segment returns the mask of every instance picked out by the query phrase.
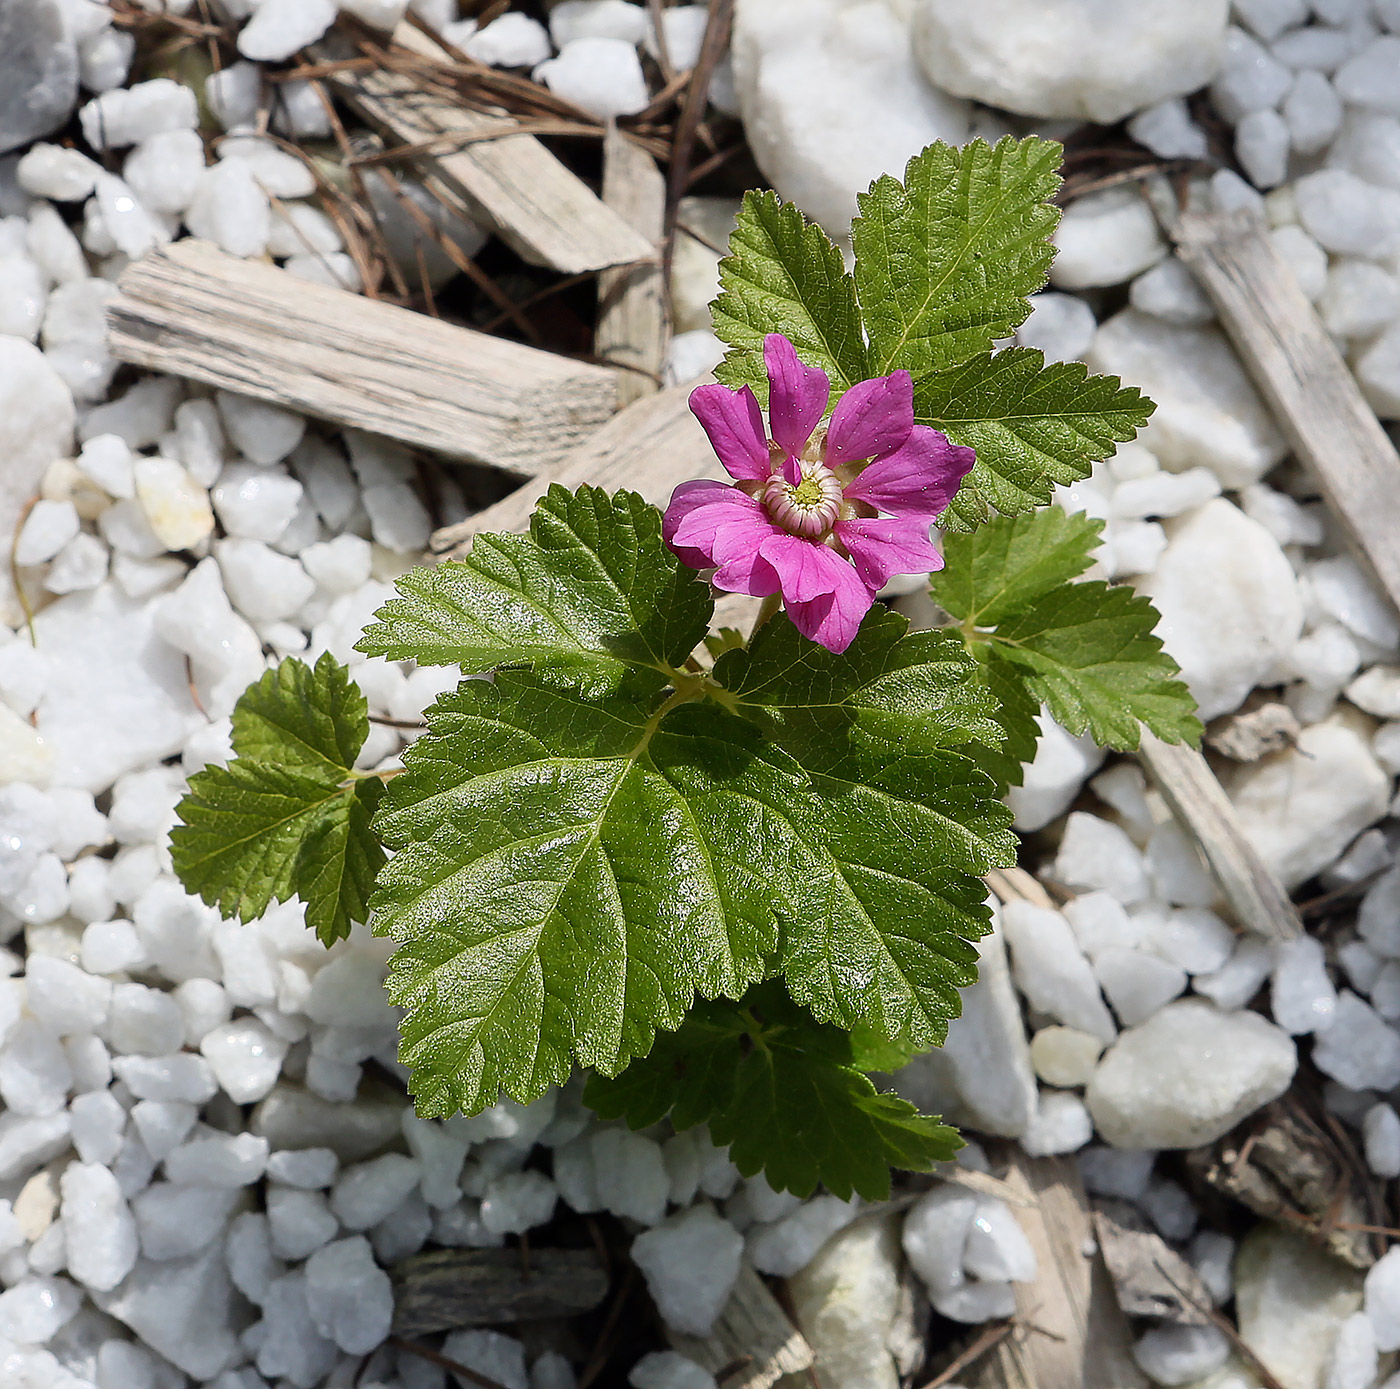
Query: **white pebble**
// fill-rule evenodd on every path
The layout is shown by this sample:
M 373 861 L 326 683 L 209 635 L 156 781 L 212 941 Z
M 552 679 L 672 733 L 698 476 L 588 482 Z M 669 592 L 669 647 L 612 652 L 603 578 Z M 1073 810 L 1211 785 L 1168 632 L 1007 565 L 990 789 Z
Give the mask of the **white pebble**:
M 1022 1149 L 1032 1156 L 1057 1155 L 1076 1151 L 1084 1147 L 1093 1137 L 1093 1123 L 1085 1104 L 1078 1095 L 1066 1092 L 1042 1090 L 1039 1095 L 1035 1111 L 1019 1139 Z
M 609 38 L 580 38 L 566 44 L 558 56 L 541 63 L 534 71 L 535 80 L 543 82 L 554 93 L 602 120 L 637 114 L 648 105 L 650 97 L 635 45 L 624 40 Z
M 1362 1129 L 1367 1165 L 1376 1176 L 1387 1180 L 1400 1175 L 1400 1117 L 1389 1103 L 1381 1102 L 1374 1105 L 1367 1111 L 1363 1121 Z
M 1155 1327 L 1144 1333 L 1133 1346 L 1133 1355 L 1139 1367 L 1156 1383 L 1162 1385 L 1185 1385 L 1202 1379 L 1225 1363 L 1230 1351 L 1230 1344 L 1222 1332 L 1213 1326 L 1169 1325 Z
M 818 1195 L 778 1221 L 753 1227 L 746 1233 L 745 1244 L 750 1261 L 758 1271 L 782 1277 L 790 1276 L 806 1266 L 830 1236 L 850 1223 L 859 1213 L 859 1198 L 843 1201 L 832 1195 Z
M 165 1160 L 165 1172 L 171 1181 L 192 1186 L 225 1187 L 247 1186 L 261 1179 L 267 1164 L 268 1144 L 266 1139 L 245 1132 L 231 1135 L 216 1134 L 190 1141 L 175 1149 Z
M 237 49 L 245 58 L 261 62 L 279 62 L 319 39 L 336 19 L 337 7 L 334 0 L 266 0 L 254 10 L 252 17 L 238 34 Z
M 67 1265 L 74 1278 L 96 1292 L 114 1289 L 134 1267 L 138 1253 L 137 1225 L 113 1173 L 105 1166 L 76 1162 L 66 1168 L 60 1180 L 62 1220 L 67 1238 Z
M 420 1164 L 405 1155 L 392 1153 L 346 1168 L 337 1181 L 331 1197 L 331 1209 L 344 1228 L 358 1231 L 370 1228 L 392 1212 L 418 1184 L 421 1173 Z
M 1348 989 L 1339 993 L 1332 1024 L 1317 1036 L 1313 1049 L 1313 1060 L 1319 1070 L 1353 1090 L 1374 1089 L 1386 1093 L 1400 1084 L 1400 1035 L 1384 1021 L 1372 1007 Z
M 1129 120 L 1127 130 L 1133 139 L 1164 159 L 1180 158 L 1201 159 L 1207 155 L 1208 147 L 1205 133 L 1192 121 L 1184 99 L 1170 98 L 1143 110 Z
M 1050 362 L 1079 360 L 1092 344 L 1097 325 L 1093 311 L 1083 299 L 1074 295 L 1045 291 L 1031 297 L 1031 312 L 1016 331 L 1017 345 L 1039 349 Z
M 1235 148 L 1240 163 L 1256 187 L 1269 190 L 1283 182 L 1287 172 L 1291 136 L 1289 126 L 1284 117 L 1272 109 L 1250 111 L 1242 117 L 1236 129 Z
M 1068 886 L 1084 889 L 1103 889 L 1125 905 L 1146 899 L 1148 888 L 1146 869 L 1141 854 L 1123 830 L 1109 822 L 1084 812 L 1073 812 L 1068 818 L 1053 870 L 1056 879 Z
M 1400 82 L 1396 81 L 1400 68 L 1400 37 L 1382 35 L 1342 65 L 1335 74 L 1334 80 L 1338 94 L 1345 103 L 1390 115 L 1400 115 Z
M 271 543 L 278 540 L 291 522 L 303 494 L 302 483 L 278 471 L 234 463 L 225 468 L 211 494 L 215 512 L 230 535 Z
M 49 1341 L 74 1317 L 82 1304 L 82 1293 L 68 1279 L 30 1275 L 0 1294 L 0 1336 L 10 1342 L 28 1346 L 40 1346 Z
M 81 524 L 76 510 L 71 502 L 40 499 L 32 507 L 14 545 L 13 556 L 15 563 L 23 566 L 34 565 L 46 562 L 76 536 Z
M 1275 1021 L 1288 1032 L 1299 1035 L 1322 1031 L 1333 1021 L 1338 995 L 1327 974 L 1323 945 L 1315 938 L 1305 935 L 1279 943 L 1277 947 L 1272 981 L 1271 1010 Z
M 365 1355 L 374 1350 L 389 1333 L 395 1303 L 389 1277 L 375 1264 L 369 1241 L 360 1235 L 325 1245 L 310 1257 L 305 1268 L 308 1311 L 317 1330 L 350 1355 Z
M 518 1234 L 547 1223 L 552 1217 L 558 1195 L 555 1185 L 540 1172 L 507 1173 L 488 1183 L 480 1212 L 483 1225 L 491 1232 L 501 1234 Z
M 640 1269 L 665 1324 L 688 1335 L 708 1336 L 737 1279 L 745 1240 L 709 1207 L 702 1205 L 686 1210 L 638 1236 L 630 1247 L 632 1260 Z
M 270 205 L 266 194 L 245 162 L 236 160 L 218 163 L 201 171 L 198 186 L 185 213 L 185 223 L 192 234 L 211 241 L 230 254 L 248 258 L 260 257 L 265 251 L 270 230 Z
M 626 0 L 564 0 L 551 8 L 549 19 L 551 35 L 559 49 L 580 38 L 606 38 L 622 40 L 635 45 L 642 42 L 648 32 L 648 18 L 643 8 Z
M 280 1257 L 288 1259 L 304 1259 L 335 1236 L 339 1227 L 338 1222 L 328 1207 L 326 1197 L 318 1191 L 301 1190 L 270 1186 L 265 1198 L 273 1251 Z
M 1282 108 L 1283 118 L 1287 125 L 1289 140 L 1293 148 L 1303 155 L 1314 154 L 1326 148 L 1336 136 L 1342 124 L 1343 106 L 1334 88 L 1321 71 L 1307 70 L 1298 73 Z
M 32 195 L 60 202 L 82 201 L 92 193 L 101 167 L 79 151 L 56 145 L 40 142 L 33 145 L 20 159 L 15 171 L 20 186 Z
M 198 124 L 197 100 L 193 89 L 171 79 L 159 78 L 109 91 L 94 98 L 79 110 L 79 119 L 87 145 L 98 151 L 129 146 L 164 131 L 196 128 Z
M 182 129 L 155 134 L 137 145 L 127 157 L 123 166 L 123 175 L 131 190 L 144 206 L 153 212 L 175 215 L 185 213 L 198 190 L 205 165 L 203 140 L 197 131 Z
M 221 1087 L 237 1103 L 251 1103 L 263 1098 L 275 1084 L 288 1048 L 287 1042 L 273 1034 L 264 1023 L 254 1018 L 243 1017 L 212 1030 L 200 1042 L 200 1052 L 208 1062 Z
M 497 67 L 532 67 L 550 58 L 552 50 L 548 33 L 543 25 L 526 15 L 509 11 L 475 33 L 463 44 L 463 51 L 478 62 Z
M 529 1389 L 523 1346 L 520 1341 L 492 1330 L 453 1331 L 443 1342 L 442 1354 L 474 1370 L 507 1389 Z

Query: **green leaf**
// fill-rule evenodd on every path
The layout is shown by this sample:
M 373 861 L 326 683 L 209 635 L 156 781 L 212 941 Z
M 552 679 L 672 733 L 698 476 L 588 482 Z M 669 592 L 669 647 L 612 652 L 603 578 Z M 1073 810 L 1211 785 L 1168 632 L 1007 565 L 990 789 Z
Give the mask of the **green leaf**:
M 763 625 L 748 649 L 728 652 L 715 664 L 714 677 L 730 693 L 734 709 L 757 722 L 786 749 L 801 759 L 812 749 L 848 738 L 863 746 L 934 749 L 955 748 L 969 742 L 1000 742 L 994 702 L 976 682 L 976 666 L 959 634 L 949 631 L 908 632 L 907 619 L 878 605 L 865 620 L 847 651 L 839 656 L 800 635 L 785 614 Z
M 528 1101 L 568 1075 L 573 1060 L 611 1074 L 650 1048 L 657 1028 L 677 1028 L 695 996 L 737 995 L 762 973 L 790 913 L 786 884 L 803 881 L 806 853 L 788 816 L 803 796 L 802 772 L 747 722 L 707 703 L 664 707 L 659 695 L 632 687 L 594 703 L 521 673 L 501 673 L 493 684 L 468 681 L 428 711 L 429 732 L 409 748 L 376 827 L 399 850 L 382 873 L 374 900 L 375 930 L 397 937 L 388 986 L 392 1000 L 406 1007 L 401 1050 L 422 1114 L 480 1111 L 502 1091 Z
M 953 535 L 945 545 L 945 568 L 929 579 L 933 598 L 952 615 L 972 626 L 991 627 L 1032 602 L 1082 575 L 1093 564 L 1093 553 L 1102 542 L 1103 521 L 1052 506 L 1011 519 L 996 518 L 970 535 Z
M 854 281 L 844 268 L 841 253 L 819 227 L 807 221 L 793 204 L 783 202 L 771 191 L 747 192 L 730 243 L 730 254 L 720 262 L 721 293 L 713 306 L 714 331 L 731 349 L 715 373 L 718 380 L 731 387 L 752 386 L 761 404 L 767 405 L 768 383 L 763 360 L 763 339 L 777 332 L 789 338 L 803 363 L 823 369 L 831 380 L 833 404 L 848 387 L 870 376 Z
M 617 688 L 631 669 L 644 668 L 669 676 L 704 636 L 713 607 L 707 587 L 664 546 L 660 512 L 633 492 L 606 493 L 590 486 L 571 493 L 556 483 L 536 507 L 528 536 L 478 534 L 466 559 L 409 571 L 397 581 L 400 596 L 387 602 L 356 647 L 367 654 L 431 664 L 457 664 L 472 673 L 503 665 L 529 665 L 543 678 L 574 685 L 593 696 Z
M 1010 349 L 925 375 L 915 382 L 915 421 L 942 430 L 952 442 L 975 448 L 978 460 L 940 522 L 949 529 L 970 530 L 996 511 L 1012 517 L 1049 502 L 1053 484 L 1069 484 L 1088 476 L 1094 462 L 1112 455 L 1118 443 L 1131 440 L 1156 407 L 1135 388 L 1121 386 L 1116 377 L 1090 375 L 1080 362 L 1045 364 L 1042 353 L 1033 349 Z
M 987 682 L 1008 708 L 1015 697 L 1006 692 L 1018 682 L 1071 733 L 1089 732 L 1099 744 L 1127 751 L 1138 747 L 1141 723 L 1164 740 L 1197 742 L 1201 729 L 1190 693 L 1178 678 L 1179 670 L 1153 633 L 1159 616 L 1149 601 L 1125 586 L 1068 581 L 1085 569 L 1102 528 L 1097 521 L 1051 508 L 1029 516 L 993 519 L 971 535 L 949 535 L 945 541 L 946 569 L 930 580 L 934 598 L 957 619 L 979 650 Z M 1006 727 L 1016 742 L 1014 715 Z
M 977 877 L 995 865 L 1014 863 L 1017 844 L 993 779 L 975 762 L 971 747 L 1001 742 L 992 702 L 958 632 L 905 634 L 905 620 L 886 612 L 869 618 L 841 658 L 797 636 L 786 617 L 775 618 L 761 630 L 750 651 L 728 653 L 714 668 L 731 708 L 754 721 L 810 774 L 814 805 L 808 837 L 816 857 L 795 923 L 785 938 L 782 961 L 789 988 L 820 1019 L 850 1028 L 864 1022 L 891 1039 L 905 1034 L 919 1047 L 940 1043 L 960 1007 L 959 990 L 975 979 L 976 951 L 970 943 L 986 932 L 985 892 Z
M 895 1095 L 880 1093 L 854 1062 L 851 1039 L 837 1028 L 822 1025 L 784 997 L 772 982 L 755 989 L 744 1006 L 724 1002 L 699 1006 L 678 1032 L 660 1035 L 653 1050 L 613 1080 L 592 1076 L 584 1100 L 606 1118 L 625 1118 L 634 1127 L 644 1127 L 668 1114 L 678 1130 L 706 1121 L 713 1142 L 729 1146 L 729 1156 L 744 1176 L 762 1171 L 772 1188 L 808 1196 L 819 1181 L 843 1200 L 854 1192 L 872 1201 L 889 1198 L 891 1165 L 922 1172 L 954 1155 L 961 1142 L 955 1131 Z
M 979 680 L 992 694 L 998 706 L 997 721 L 1006 739 L 1000 747 L 982 746 L 965 750 L 993 778 L 1002 794 L 1011 787 L 1022 785 L 1025 766 L 1034 760 L 1040 735 L 1040 700 L 1031 694 L 1021 667 L 1004 659 L 994 642 L 974 641 L 973 650 L 978 659 Z
M 905 368 L 916 374 L 948 368 L 990 349 L 995 340 L 1009 336 L 1030 312 L 1027 296 L 1043 287 L 1054 252 L 1049 240 L 1060 214 L 1050 202 L 1059 186 L 1058 168 L 1063 152 L 1057 141 L 1007 136 L 993 147 L 979 138 L 958 149 L 937 141 L 909 161 L 903 183 L 883 175 L 858 200 L 860 215 L 851 227 L 860 304 L 870 336 L 873 374 Z
M 370 890 L 385 856 L 370 821 L 384 787 L 379 779 L 358 777 L 351 769 L 369 729 L 365 701 L 343 667 L 326 654 L 313 669 L 292 658 L 267 673 L 240 698 L 232 716 L 234 758 L 226 768 L 210 765 L 194 775 L 177 812 L 181 821 L 171 832 L 172 863 L 184 887 L 226 915 L 253 921 L 273 902 L 297 896 L 306 904 L 308 923 L 326 945 L 347 935 L 353 922 L 366 920 Z
M 1023 669 L 1029 689 L 1047 705 L 1054 719 L 1074 735 L 1087 730 L 1097 743 L 1124 751 L 1138 748 L 1141 722 L 1164 741 L 1197 743 L 1202 730 L 1190 692 L 1177 677 L 1179 669 L 1152 633 L 1159 616 L 1150 601 L 1126 587 L 1091 581 L 1070 585 L 1041 598 L 997 627 L 995 641 L 1005 658 Z

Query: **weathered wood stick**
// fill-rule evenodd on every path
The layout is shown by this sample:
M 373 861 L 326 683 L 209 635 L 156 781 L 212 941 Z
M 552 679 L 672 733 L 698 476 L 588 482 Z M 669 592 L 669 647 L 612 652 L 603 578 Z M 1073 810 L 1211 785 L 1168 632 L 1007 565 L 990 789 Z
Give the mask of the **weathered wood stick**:
M 725 1368 L 732 1370 L 723 1378 L 724 1389 L 769 1389 L 785 1375 L 807 1370 L 814 1362 L 813 1352 L 802 1335 L 793 1325 L 763 1281 L 745 1259 L 734 1289 L 709 1336 L 701 1339 L 672 1332 L 668 1335 L 673 1348 L 716 1375 Z
M 1034 1202 L 1032 1208 L 1016 1210 L 1016 1217 L 1034 1250 L 1039 1270 L 1034 1284 L 1016 1284 L 1017 1320 L 1014 1330 L 985 1357 L 973 1382 L 985 1389 L 1147 1389 L 1148 1382 L 1132 1359 L 1130 1328 L 1116 1301 L 1113 1285 L 1097 1247 L 1090 1209 L 1074 1157 L 1029 1158 L 1014 1149 L 1006 1179 Z
M 452 325 L 437 319 L 295 277 L 269 265 L 228 255 L 206 242 L 186 239 L 162 248 L 127 267 L 107 312 L 110 348 L 120 360 L 186 377 L 459 458 L 471 459 L 527 476 L 546 471 L 566 457 L 612 415 L 617 390 L 613 371 Z
M 1198 843 L 1241 927 L 1266 939 L 1280 941 L 1294 938 L 1302 933 L 1302 923 L 1282 884 L 1264 862 L 1240 826 L 1235 810 L 1202 753 L 1187 746 L 1164 743 L 1144 729 L 1139 757 L 1188 836 Z
M 619 270 L 604 271 L 599 278 L 599 315 L 595 338 L 597 359 L 618 365 L 618 396 L 621 406 L 659 390 L 659 376 L 670 331 L 664 272 L 660 263 L 661 240 L 664 232 L 666 182 L 650 156 L 620 134 L 612 124 L 604 141 L 603 200 L 652 245 L 654 260 Z
M 464 552 L 473 534 L 488 532 L 526 531 L 535 504 L 555 481 L 571 489 L 587 484 L 614 490 L 627 487 L 662 508 L 679 482 L 721 474 L 712 446 L 686 404 L 694 383 L 649 395 L 622 410 L 565 457 L 537 470 L 534 478 L 511 495 L 459 523 L 439 530 L 432 538 L 432 551 L 447 559 Z
M 425 174 L 434 176 L 459 196 L 475 219 L 490 227 L 527 260 L 569 275 L 646 259 L 654 255 L 653 247 L 533 136 L 522 134 L 478 141 L 446 154 L 420 154 L 415 161 Z M 517 123 L 509 117 L 486 114 L 435 97 L 404 75 L 383 69 L 371 72 L 340 71 L 329 80 L 360 114 L 404 145 L 415 146 L 453 136 L 479 135 L 509 129 Z M 405 21 L 394 31 L 393 42 L 426 58 L 443 59 L 446 54 L 426 35 Z
M 1356 551 L 1373 572 L 1394 606 L 1400 610 L 1400 458 L 1344 361 L 1283 260 L 1272 247 L 1262 221 L 1245 211 L 1228 214 L 1182 214 L 1173 230 L 1180 255 L 1201 282 L 1242 359 L 1296 453 L 1317 479 L 1327 502 L 1343 524 Z
M 519 1249 L 443 1249 L 412 1256 L 394 1268 L 395 1302 L 394 1333 L 411 1337 L 464 1327 L 571 1315 L 597 1307 L 607 1293 L 608 1279 L 596 1253 L 590 1249 L 544 1248 L 532 1248 L 527 1263 Z

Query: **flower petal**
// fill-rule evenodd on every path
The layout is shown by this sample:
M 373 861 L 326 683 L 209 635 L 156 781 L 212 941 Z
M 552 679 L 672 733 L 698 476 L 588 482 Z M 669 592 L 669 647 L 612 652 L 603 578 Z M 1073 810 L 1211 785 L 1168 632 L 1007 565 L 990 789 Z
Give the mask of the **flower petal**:
M 914 517 L 840 520 L 834 528 L 837 537 L 849 552 L 859 577 L 874 592 L 878 592 L 895 574 L 921 574 L 935 572 L 943 567 L 943 558 L 929 539 L 927 521 Z
M 753 549 L 775 529 L 758 503 L 736 488 L 716 481 L 701 480 L 681 484 L 675 490 L 663 520 L 663 539 L 684 563 L 698 569 L 724 564 L 737 547 Z
M 800 454 L 823 416 L 830 394 L 829 382 L 825 373 L 818 368 L 805 366 L 799 359 L 791 342 L 780 334 L 768 334 L 764 342 L 765 365 L 770 385 L 769 421 L 772 438 L 789 454 Z
M 750 546 L 736 554 L 718 569 L 711 579 L 715 587 L 727 592 L 745 593 L 753 596 L 764 597 L 780 591 L 780 576 L 770 563 L 763 558 L 758 548 Z
M 826 448 L 826 462 L 829 467 L 869 458 L 881 458 L 902 447 L 908 440 L 914 425 L 911 374 L 906 370 L 898 370 L 891 375 L 860 382 L 847 391 L 837 403 L 830 422 Z
M 838 654 L 848 647 L 874 602 L 874 594 L 862 581 L 850 565 L 842 562 L 842 574 L 838 579 L 835 591 L 806 602 L 787 602 L 786 609 L 793 623 L 803 635 Z
M 770 474 L 770 459 L 760 408 L 752 389 L 746 385 L 736 391 L 715 382 L 697 387 L 689 397 L 690 409 L 700 423 L 725 469 L 736 479 L 765 480 Z
M 865 502 L 886 513 L 932 521 L 948 506 L 977 459 L 973 448 L 951 444 L 941 432 L 926 426 L 915 426 L 905 444 L 893 453 L 869 465 L 845 489 L 846 499 Z

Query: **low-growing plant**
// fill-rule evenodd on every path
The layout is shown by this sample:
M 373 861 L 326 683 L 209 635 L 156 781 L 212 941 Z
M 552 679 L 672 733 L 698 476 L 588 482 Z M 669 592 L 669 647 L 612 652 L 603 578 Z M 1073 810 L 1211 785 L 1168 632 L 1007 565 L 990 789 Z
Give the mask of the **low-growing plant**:
M 295 894 L 327 945 L 362 920 L 394 941 L 387 993 L 402 1008 L 401 1055 L 421 1115 L 475 1114 L 505 1094 L 528 1102 L 584 1067 L 591 1107 L 632 1124 L 705 1125 L 746 1175 L 762 1170 L 775 1188 L 887 1195 L 891 1165 L 921 1170 L 955 1152 L 957 1134 L 871 1079 L 944 1040 L 990 921 L 982 875 L 1017 856 L 1004 796 L 1035 751 L 1041 705 L 1067 729 L 1118 750 L 1137 747 L 1142 725 L 1169 742 L 1199 738 L 1193 703 L 1153 632 L 1158 614 L 1129 588 L 1086 579 L 1102 524 L 1046 504 L 1139 430 L 1154 406 L 1132 386 L 1005 345 L 1048 275 L 1061 148 L 1045 139 L 932 146 L 859 199 L 852 273 L 823 232 L 770 192 L 745 197 L 713 317 L 729 354 L 691 403 L 734 481 L 682 485 L 664 515 L 634 493 L 551 487 L 524 535 L 477 535 L 466 559 L 408 571 L 357 646 L 366 656 L 460 667 L 466 678 L 425 712 L 427 728 L 392 770 L 354 770 L 368 727 L 366 701 L 337 660 L 284 661 L 242 695 L 233 717 L 233 760 L 195 774 L 171 839 L 175 868 L 188 890 L 245 921 Z M 945 625 L 918 632 L 874 596 L 893 573 L 928 573 Z M 715 586 L 764 598 L 754 633 L 710 632 Z M 935 519 L 945 533 L 941 558 L 928 539 Z

